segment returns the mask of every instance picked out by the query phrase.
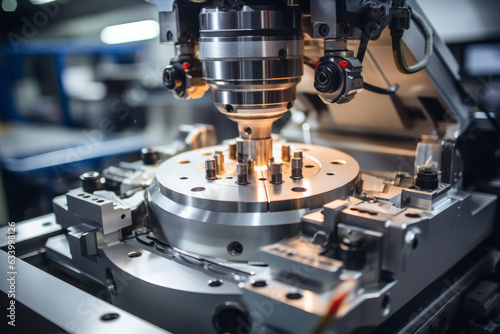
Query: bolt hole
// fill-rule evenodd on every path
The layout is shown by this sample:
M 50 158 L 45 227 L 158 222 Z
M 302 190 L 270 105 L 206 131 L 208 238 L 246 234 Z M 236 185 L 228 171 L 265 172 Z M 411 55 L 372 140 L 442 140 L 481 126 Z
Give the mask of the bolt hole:
M 218 279 L 213 279 L 215 280 L 209 280 L 208 282 L 208 286 L 213 287 L 219 287 L 223 285 L 223 281 Z
M 140 252 L 135 251 L 133 252 L 128 253 L 128 257 L 131 258 L 136 258 L 141 256 L 143 254 Z
M 190 190 L 193 192 L 201 192 L 205 190 L 207 190 L 203 187 L 195 187 Z
M 49 226 L 53 224 L 50 222 L 45 222 L 41 225 L 44 226 Z
M 314 165 L 306 165 L 303 167 L 308 168 L 314 168 Z
M 234 112 L 234 109 L 232 105 L 228 104 L 226 104 L 224 108 L 227 111 L 225 112 L 232 113 Z
M 261 181 L 265 181 L 268 179 L 264 178 L 260 178 L 257 180 Z
M 82 193 L 81 193 L 76 196 L 81 196 L 79 197 L 86 195 Z
M 291 292 L 293 293 L 288 293 L 286 296 L 286 298 L 290 299 L 295 300 L 301 299 L 303 297 L 302 293 L 298 292 Z
M 412 247 L 414 250 L 417 249 L 418 245 L 419 245 L 419 241 L 418 238 L 415 237 L 412 242 Z
M 278 54 L 278 58 L 281 60 L 285 60 L 287 56 L 287 50 L 283 48 L 281 48 L 280 50 L 279 48 Z
M 110 269 L 108 267 L 105 272 L 105 276 L 106 278 L 105 282 L 107 291 L 112 295 L 117 295 L 117 291 L 113 275 Z
M 85 196 L 82 197 L 84 198 L 89 198 L 90 196 L 89 195 L 85 195 Z
M 121 216 L 121 219 L 125 219 L 126 217 L 125 213 L 124 215 L 123 213 Z
M 264 287 L 268 285 L 268 282 L 264 280 L 258 280 L 252 283 L 253 288 L 254 287 Z
M 233 179 L 233 177 L 226 177 L 226 179 Z
M 331 164 L 338 165 L 342 165 L 346 164 L 346 161 L 344 160 L 334 160 L 330 162 Z
M 100 319 L 103 321 L 111 321 L 115 320 L 119 318 L 119 314 L 115 313 L 108 313 L 103 315 L 102 315 Z
M 294 192 L 306 192 L 307 190 L 306 188 L 300 187 L 295 187 L 291 189 Z
M 411 218 L 419 218 L 421 217 L 420 214 L 419 214 L 415 212 L 409 212 L 405 214 L 406 217 Z
M 102 200 L 98 200 L 97 203 L 103 203 L 105 201 L 101 199 Z
M 178 179 L 182 180 L 186 180 L 189 178 L 187 177 L 181 177 Z
M 382 300 L 381 307 L 381 314 L 384 318 L 385 317 L 390 313 L 390 299 L 388 295 L 385 295 Z
M 246 127 L 245 126 L 244 131 L 247 135 L 250 135 L 252 133 L 252 129 L 250 127 Z
M 209 156 L 214 154 L 211 152 L 202 152 L 204 153 L 200 153 L 200 155 L 205 156 Z
M 233 256 L 237 256 L 241 255 L 243 251 L 243 247 L 241 243 L 236 241 L 232 242 L 227 246 L 228 253 Z
M 329 172 L 327 173 L 326 174 L 326 175 L 331 176 L 335 175 L 335 173 L 333 172 Z
M 191 162 L 187 160 L 180 160 L 182 161 L 177 161 L 178 164 L 188 164 Z

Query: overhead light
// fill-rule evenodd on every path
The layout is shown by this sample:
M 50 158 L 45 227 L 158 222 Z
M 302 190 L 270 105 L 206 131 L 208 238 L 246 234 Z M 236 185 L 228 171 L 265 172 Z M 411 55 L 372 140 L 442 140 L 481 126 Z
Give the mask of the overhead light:
M 56 1 L 58 0 L 30 0 L 30 4 L 31 3 L 35 5 L 41 5 Z
M 115 44 L 131 42 L 151 39 L 157 37 L 159 34 L 159 25 L 157 21 L 153 20 L 144 20 L 135 22 L 105 27 L 101 32 L 100 38 L 103 43 L 110 44 Z
M 1 5 L 3 11 L 8 12 L 13 12 L 16 10 L 17 6 L 17 1 L 15 0 L 2 0 Z

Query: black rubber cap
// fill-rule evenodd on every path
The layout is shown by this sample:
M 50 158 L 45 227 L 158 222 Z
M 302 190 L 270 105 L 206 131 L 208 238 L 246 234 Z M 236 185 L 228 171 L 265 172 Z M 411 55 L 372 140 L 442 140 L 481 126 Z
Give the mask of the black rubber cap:
M 141 151 L 141 157 L 144 164 L 145 165 L 155 165 L 160 159 L 160 155 L 158 152 L 151 148 L 143 148 Z
M 415 185 L 423 189 L 433 190 L 437 188 L 439 184 L 438 175 L 439 174 L 435 171 L 425 169 L 418 171 L 415 181 Z

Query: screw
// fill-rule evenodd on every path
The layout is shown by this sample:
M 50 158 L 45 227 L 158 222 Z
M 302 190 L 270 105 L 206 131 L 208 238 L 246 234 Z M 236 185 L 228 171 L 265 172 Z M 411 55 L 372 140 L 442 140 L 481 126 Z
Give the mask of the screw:
M 326 24 L 322 24 L 320 25 L 318 30 L 320 35 L 323 36 L 323 37 L 328 35 L 329 34 L 329 30 L 330 30 L 328 25 Z
M 281 48 L 280 50 L 279 48 L 278 55 L 278 59 L 281 60 L 285 60 L 287 56 L 287 50 L 283 48 Z
M 168 30 L 170 31 L 167 31 L 166 35 L 167 41 L 172 41 L 173 39 L 173 35 L 172 31 Z

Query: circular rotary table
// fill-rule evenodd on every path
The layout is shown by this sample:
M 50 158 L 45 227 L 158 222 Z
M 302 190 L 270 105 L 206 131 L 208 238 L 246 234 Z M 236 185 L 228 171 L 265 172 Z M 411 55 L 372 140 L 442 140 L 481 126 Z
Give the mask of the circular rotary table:
M 341 151 L 320 146 L 290 143 L 292 153 L 299 150 L 303 151 L 303 178 L 299 180 L 290 179 L 291 172 L 290 163 L 281 161 L 281 145 L 276 143 L 272 149 L 276 162 L 283 162 L 283 184 L 272 184 L 270 173 L 267 168 L 256 168 L 247 185 L 237 185 L 236 180 L 236 160 L 230 160 L 228 146 L 215 146 L 182 153 L 167 160 L 158 167 L 156 180 L 150 187 L 148 191 L 149 202 L 152 210 L 152 227 L 156 237 L 173 247 L 203 256 L 234 261 L 259 261 L 258 248 L 300 233 L 300 218 L 311 209 L 316 209 L 329 202 L 352 194 L 359 175 L 359 166 L 355 159 Z M 205 160 L 211 158 L 216 151 L 224 152 L 224 169 L 215 180 L 206 180 L 205 175 Z

